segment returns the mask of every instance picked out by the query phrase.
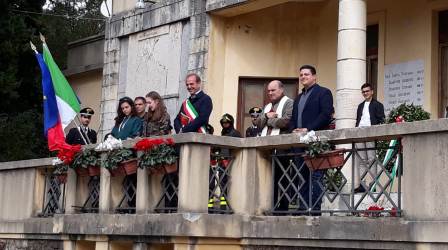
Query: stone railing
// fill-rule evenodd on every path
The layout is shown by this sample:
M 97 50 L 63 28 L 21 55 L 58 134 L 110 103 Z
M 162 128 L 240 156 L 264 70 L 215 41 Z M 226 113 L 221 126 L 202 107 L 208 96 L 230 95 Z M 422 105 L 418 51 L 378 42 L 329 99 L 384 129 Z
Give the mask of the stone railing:
M 276 231 L 278 220 L 273 220 L 272 214 L 275 202 L 273 191 L 274 180 L 272 162 L 272 150 L 306 146 L 298 142 L 298 135 L 286 135 L 258 138 L 236 138 L 212 136 L 192 133 L 172 136 L 180 148 L 179 169 L 178 173 L 177 212 L 183 219 L 176 217 L 165 217 L 157 211 L 157 205 L 163 192 L 162 175 L 148 175 L 145 169 L 138 169 L 136 195 L 136 215 L 112 215 L 122 195 L 122 178 L 112 177 L 107 169 L 101 169 L 99 196 L 99 215 L 80 214 L 76 208 L 82 206 L 88 194 L 88 179 L 78 178 L 74 170 L 69 170 L 66 184 L 62 189 L 65 195 L 61 198 L 64 209 L 60 211 L 66 215 L 58 215 L 52 223 L 34 219 L 41 213 L 45 202 L 45 173 L 50 167 L 51 159 L 40 159 L 25 161 L 0 163 L 0 220 L 12 223 L 0 228 L 0 233 L 22 233 L 26 231 L 30 233 L 49 233 L 61 230 L 61 233 L 78 234 L 117 234 L 131 235 L 142 229 L 146 235 L 196 236 L 221 237 L 219 231 L 209 230 L 205 226 L 221 216 L 230 216 L 222 226 L 237 228 L 253 227 L 250 231 L 240 230 L 226 231 L 222 237 L 239 238 L 249 237 L 274 238 L 286 238 L 295 237 L 288 231 Z M 357 128 L 318 132 L 318 136 L 325 136 L 332 142 L 339 145 L 345 144 L 348 149 L 354 143 L 370 141 L 400 139 L 403 161 L 401 185 L 402 194 L 397 196 L 404 201 L 398 208 L 402 218 L 383 218 L 383 222 L 388 220 L 392 230 L 403 232 L 426 230 L 436 232 L 448 218 L 448 200 L 444 198 L 448 190 L 446 165 L 448 137 L 448 120 L 441 120 L 377 126 L 369 128 Z M 228 169 L 230 179 L 226 199 L 233 215 L 209 215 L 210 183 L 210 151 L 212 147 L 229 148 L 232 152 L 231 165 Z M 369 222 L 367 218 L 352 218 L 358 223 L 364 223 L 378 234 L 374 237 L 364 236 L 359 232 L 349 231 L 359 236 L 345 236 L 315 231 L 299 234 L 301 238 L 329 237 L 333 239 L 348 239 L 371 240 L 379 235 L 384 235 L 383 229 Z M 423 236 L 416 234 L 399 236 L 398 241 L 418 241 L 424 239 L 429 242 L 445 242 L 436 234 Z M 324 216 L 319 219 L 328 227 L 332 222 L 343 225 L 341 219 L 332 219 Z M 425 221 L 425 225 L 405 224 L 411 228 L 405 229 L 399 220 L 412 221 Z M 96 220 L 97 228 L 85 228 L 79 220 L 84 221 Z M 146 232 L 145 225 L 162 222 L 164 226 L 157 226 Z M 134 222 L 118 226 L 116 220 L 125 220 L 126 216 Z M 352 169 L 344 166 L 341 171 L 346 177 L 351 175 Z M 347 184 L 343 192 L 352 195 L 353 185 Z M 125 146 L 132 146 L 136 141 L 126 141 Z M 158 217 L 137 217 L 141 215 L 149 216 L 156 213 Z M 293 223 L 299 232 L 306 230 Z M 301 214 L 289 211 L 286 215 Z M 254 227 L 265 227 L 258 232 Z M 433 221 L 438 223 L 429 225 L 427 221 Z M 350 221 L 349 217 L 344 216 L 344 221 Z M 304 222 L 304 227 L 315 225 L 308 224 Z M 30 225 L 39 222 L 39 227 Z M 179 222 L 184 226 L 173 226 Z M 346 159 L 346 165 L 352 161 Z M 108 218 L 103 216 L 121 216 Z M 65 220 L 59 221 L 60 216 Z

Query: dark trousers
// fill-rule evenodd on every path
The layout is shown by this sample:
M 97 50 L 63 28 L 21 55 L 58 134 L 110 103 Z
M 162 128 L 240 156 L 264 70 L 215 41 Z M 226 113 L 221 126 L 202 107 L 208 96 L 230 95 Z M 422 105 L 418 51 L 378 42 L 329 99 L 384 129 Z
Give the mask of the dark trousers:
M 307 210 L 320 211 L 321 209 L 322 197 L 320 197 L 324 191 L 324 186 L 323 181 L 325 170 L 311 171 L 309 169 L 304 162 L 303 157 L 299 156 L 294 157 L 294 161 L 296 165 L 299 170 L 299 175 L 303 178 L 297 178 L 300 179 L 297 186 L 299 189 L 299 210 Z M 304 149 L 300 148 L 293 149 L 294 153 L 304 153 Z M 314 213 L 314 215 L 320 215 L 320 213 Z

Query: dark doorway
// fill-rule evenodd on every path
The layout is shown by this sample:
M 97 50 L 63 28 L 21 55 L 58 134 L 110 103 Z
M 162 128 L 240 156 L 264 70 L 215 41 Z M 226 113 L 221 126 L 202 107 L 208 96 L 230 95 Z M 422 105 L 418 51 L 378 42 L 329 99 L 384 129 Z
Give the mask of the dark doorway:
M 439 29 L 439 113 L 439 117 L 446 117 L 446 108 L 448 105 L 448 11 L 440 11 L 439 14 L 439 21 L 438 25 Z
M 255 107 L 261 107 L 261 108 L 269 102 L 266 93 L 267 84 L 273 80 L 280 80 L 284 84 L 286 95 L 291 98 L 294 99 L 297 95 L 298 78 L 276 78 L 272 77 L 264 78 L 240 77 L 239 82 L 238 98 L 237 129 L 242 133 L 240 134 L 245 134 L 245 129 L 251 125 L 251 120 L 250 116 L 248 112 L 250 108 Z
M 366 81 L 372 85 L 375 90 L 374 95 L 375 99 L 377 95 L 378 67 L 378 55 L 379 33 L 379 27 L 378 23 L 373 25 L 367 25 L 366 50 Z

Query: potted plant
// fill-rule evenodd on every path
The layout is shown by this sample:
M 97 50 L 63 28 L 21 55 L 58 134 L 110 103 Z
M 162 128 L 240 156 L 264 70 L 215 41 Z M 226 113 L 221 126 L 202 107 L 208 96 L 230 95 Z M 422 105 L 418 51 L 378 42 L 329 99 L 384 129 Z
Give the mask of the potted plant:
M 75 155 L 74 161 L 70 165 L 70 167 L 74 169 L 78 175 L 82 177 L 87 176 L 99 176 L 101 173 L 100 167 L 99 165 L 100 161 L 99 157 L 99 153 L 97 152 L 92 148 L 85 148 L 79 152 Z
M 53 172 L 51 173 L 58 179 L 59 183 L 66 183 L 67 179 L 67 174 L 68 166 L 62 161 L 58 158 L 54 158 L 52 162 L 52 165 L 55 167 Z
M 52 164 L 56 167 L 55 172 L 52 173 L 58 175 L 59 175 L 58 179 L 59 179 L 60 183 L 65 183 L 67 174 L 68 166 L 70 166 L 73 162 L 75 158 L 76 154 L 78 154 L 81 150 L 81 145 L 75 145 L 62 149 L 57 152 L 57 158 L 53 160 Z
M 305 151 L 304 160 L 309 169 L 314 171 L 319 170 L 342 167 L 344 164 L 344 149 L 338 149 L 332 150 L 332 145 L 327 141 L 322 140 L 317 136 L 316 136 L 314 131 L 309 131 L 305 136 L 300 138 L 300 142 L 308 143 L 308 147 Z
M 174 140 L 171 138 L 166 139 L 158 138 L 152 139 L 148 138 L 144 138 L 135 144 L 134 148 L 138 153 L 138 157 L 139 161 L 138 164 L 140 168 L 147 168 L 149 173 L 154 174 L 172 173 L 177 171 L 177 157 L 176 152 L 174 146 Z
M 107 152 L 107 156 L 102 162 L 102 166 L 110 171 L 111 175 L 113 176 L 130 175 L 136 173 L 137 169 L 137 160 L 135 154 L 132 149 L 126 148 L 122 148 L 120 149 L 115 149 L 111 151 Z
M 132 149 L 127 148 L 123 148 L 122 140 L 112 137 L 114 136 L 109 135 L 107 139 L 103 142 L 98 145 L 94 150 L 107 153 L 106 158 L 101 161 L 101 166 L 109 170 L 112 176 L 116 176 L 129 175 L 136 173 L 137 169 L 137 162 L 136 158 L 135 153 Z

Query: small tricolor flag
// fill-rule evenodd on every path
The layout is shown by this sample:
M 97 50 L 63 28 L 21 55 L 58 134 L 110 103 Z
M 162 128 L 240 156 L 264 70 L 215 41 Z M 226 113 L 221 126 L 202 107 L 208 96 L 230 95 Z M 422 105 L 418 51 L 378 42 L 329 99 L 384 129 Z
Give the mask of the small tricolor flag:
M 32 45 L 42 73 L 42 81 L 44 108 L 44 133 L 48 140 L 48 146 L 50 151 L 65 149 L 69 149 L 72 147 L 65 142 L 65 136 L 64 129 L 76 116 L 80 109 L 80 104 L 78 98 L 55 62 L 47 46 L 43 39 L 43 55 L 36 51 L 34 45 Z

